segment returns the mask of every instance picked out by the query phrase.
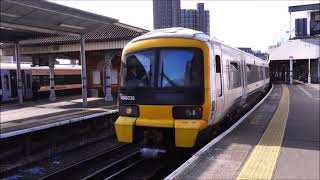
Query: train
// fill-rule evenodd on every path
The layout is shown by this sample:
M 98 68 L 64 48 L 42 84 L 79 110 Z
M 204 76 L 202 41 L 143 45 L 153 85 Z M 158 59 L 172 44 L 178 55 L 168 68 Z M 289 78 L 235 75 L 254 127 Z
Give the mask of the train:
M 118 99 L 119 116 L 115 123 L 116 136 L 119 142 L 133 143 L 139 135 L 147 147 L 161 148 L 171 146 L 178 148 L 193 148 L 198 141 L 199 133 L 212 128 L 216 124 L 226 120 L 229 115 L 247 106 L 251 98 L 258 94 L 266 92 L 270 82 L 269 69 L 269 62 L 230 46 L 201 32 L 185 28 L 167 28 L 152 31 L 134 39 L 126 45 L 122 52 L 121 79 Z
M 50 90 L 49 66 L 36 66 L 34 67 L 30 64 L 21 64 L 21 75 L 23 94 L 23 99 L 31 99 L 36 96 L 40 94 L 47 94 Z M 81 89 L 81 65 L 55 65 L 54 73 L 55 75 L 55 90 L 59 92 L 69 90 Z M 0 98 L 1 102 L 8 102 L 17 99 L 18 94 L 17 90 L 17 86 L 16 63 L 1 63 L 0 68 L 1 68 L 0 79 Z

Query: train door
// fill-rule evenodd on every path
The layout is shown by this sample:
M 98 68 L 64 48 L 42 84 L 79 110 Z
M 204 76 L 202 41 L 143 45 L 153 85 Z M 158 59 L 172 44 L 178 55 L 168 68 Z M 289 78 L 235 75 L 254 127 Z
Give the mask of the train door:
M 241 62 L 241 67 L 240 65 L 241 74 L 242 90 L 242 96 L 240 104 L 241 106 L 245 104 L 247 96 L 247 73 L 245 57 L 242 55 L 240 56 Z
M 1 100 L 2 102 L 9 101 L 10 101 L 11 96 L 11 92 L 10 75 L 8 70 L 6 70 L 2 69 L 0 74 L 1 78 L 1 83 L 2 95 Z
M 224 94 L 223 75 L 223 65 L 222 58 L 221 47 L 217 45 L 214 45 L 214 49 L 215 71 L 215 75 L 216 93 L 216 109 L 215 122 L 219 121 L 223 115 L 224 105 Z
M 32 87 L 32 75 L 31 70 L 24 70 L 24 96 L 25 99 L 31 99 L 33 94 Z

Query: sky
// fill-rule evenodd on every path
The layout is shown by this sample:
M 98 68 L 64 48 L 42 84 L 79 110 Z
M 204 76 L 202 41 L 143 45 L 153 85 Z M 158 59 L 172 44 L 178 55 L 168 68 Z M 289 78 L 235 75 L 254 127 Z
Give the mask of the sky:
M 250 47 L 255 50 L 260 50 L 265 53 L 270 45 L 274 45 L 279 41 L 285 37 L 289 37 L 290 23 L 290 16 L 288 12 L 288 6 L 317 3 L 320 1 L 308 1 L 304 0 L 300 1 L 294 0 L 287 1 L 283 0 L 253 1 L 254 0 L 240 1 L 233 1 L 229 0 L 225 1 L 209 0 L 204 1 L 188 0 L 181 0 L 181 8 L 186 9 L 196 9 L 196 3 L 203 2 L 206 10 L 210 10 L 210 35 L 234 47 Z M 149 30 L 153 30 L 153 13 L 152 0 L 133 0 L 129 1 L 123 0 L 114 1 L 110 0 L 75 0 L 50 0 L 53 2 L 79 9 L 102 15 L 118 19 L 120 22 Z M 307 17 L 305 12 L 293 13 L 291 26 L 292 35 L 294 35 L 294 19 L 296 18 Z

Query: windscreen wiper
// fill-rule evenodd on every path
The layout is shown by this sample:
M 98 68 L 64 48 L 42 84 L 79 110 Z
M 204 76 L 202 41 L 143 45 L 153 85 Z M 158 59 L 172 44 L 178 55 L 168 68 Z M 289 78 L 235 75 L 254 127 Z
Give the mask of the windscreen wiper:
M 171 85 L 171 86 L 176 87 L 177 86 L 167 75 L 163 72 L 161 72 L 160 75 L 166 79 Z

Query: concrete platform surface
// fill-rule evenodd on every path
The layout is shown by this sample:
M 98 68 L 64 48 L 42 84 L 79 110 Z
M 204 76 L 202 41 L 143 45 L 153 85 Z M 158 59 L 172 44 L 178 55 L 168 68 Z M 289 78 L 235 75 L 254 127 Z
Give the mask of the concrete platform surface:
M 274 179 L 308 179 L 312 180 L 316 179 L 320 179 L 320 172 L 319 167 L 320 159 L 319 152 L 320 134 L 319 130 L 320 126 L 320 120 L 319 113 L 320 109 L 319 104 L 319 91 L 315 90 L 315 89 L 305 85 L 289 85 L 290 97 L 290 105 L 289 114 L 279 157 L 277 167 L 274 174 Z
M 319 136 L 319 100 L 317 100 L 318 95 L 314 88 L 304 85 L 299 84 L 300 87 L 293 85 L 286 87 L 290 95 L 287 105 L 286 111 L 287 117 L 284 112 L 278 112 L 280 99 L 282 95 L 282 85 L 275 85 L 273 90 L 265 101 L 236 128 L 222 139 L 205 150 L 194 155 L 193 160 L 188 163 L 189 160 L 174 172 L 166 178 L 169 179 L 246 179 L 258 176 L 241 176 L 245 169 L 252 174 L 264 174 L 271 174 L 270 178 L 275 179 L 319 179 Z M 276 113 L 287 121 L 283 123 L 283 129 L 281 133 L 278 127 L 280 122 L 273 122 L 273 128 L 270 128 L 271 121 L 277 120 L 278 117 L 274 118 Z M 255 159 L 253 164 L 258 168 L 248 165 L 251 159 Z M 274 138 L 275 135 L 281 138 L 277 145 Z M 312 97 L 303 92 L 300 88 L 302 88 L 309 93 Z M 268 164 L 272 164 L 272 169 L 267 169 Z M 272 153 L 270 157 L 265 155 L 269 151 Z M 268 130 L 270 135 L 265 135 Z M 266 156 L 261 158 L 259 161 L 259 156 Z M 273 158 L 276 162 L 270 162 Z M 259 146 L 260 151 L 256 152 Z M 267 139 L 265 142 L 261 139 Z
M 113 113 L 116 109 L 116 102 L 105 102 L 103 98 L 88 98 L 88 107 L 83 109 L 82 104 L 82 100 L 80 96 L 70 96 L 68 97 L 64 97 L 55 102 L 50 102 L 47 100 L 41 100 L 33 102 L 25 102 L 24 104 L 20 105 L 16 103 L 12 104 L 6 104 L 1 106 L 1 112 L 0 110 L 1 117 L 0 121 L 1 139 L 7 133 L 48 124 L 69 120 L 79 120 L 79 118 L 86 119 L 85 116 L 98 117 L 92 115 L 105 115 L 108 113 Z M 67 121 L 62 124 L 68 123 Z

